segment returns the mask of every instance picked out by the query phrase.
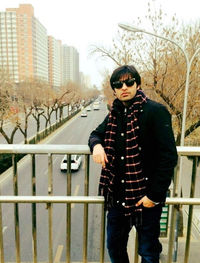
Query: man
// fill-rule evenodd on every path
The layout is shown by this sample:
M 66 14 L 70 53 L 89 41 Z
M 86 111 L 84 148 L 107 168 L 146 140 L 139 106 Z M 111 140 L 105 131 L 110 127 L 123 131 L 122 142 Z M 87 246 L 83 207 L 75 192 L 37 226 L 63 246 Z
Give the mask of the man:
M 142 259 L 142 263 L 159 263 L 159 255 L 162 250 L 162 246 L 159 241 L 160 227 L 160 220 L 163 203 L 165 202 L 166 194 L 172 178 L 174 168 L 177 162 L 177 154 L 174 137 L 171 124 L 171 117 L 165 106 L 147 98 L 141 89 L 141 78 L 134 66 L 125 65 L 115 69 L 110 79 L 110 83 L 116 97 L 113 103 L 111 110 L 104 120 L 90 135 L 89 140 L 89 144 L 93 157 L 94 162 L 102 165 L 102 171 L 99 186 L 99 194 L 105 196 L 106 207 L 108 211 L 107 218 L 107 246 L 110 258 L 112 263 L 128 263 L 127 244 L 129 232 L 134 224 L 137 231 L 139 244 L 138 251 Z

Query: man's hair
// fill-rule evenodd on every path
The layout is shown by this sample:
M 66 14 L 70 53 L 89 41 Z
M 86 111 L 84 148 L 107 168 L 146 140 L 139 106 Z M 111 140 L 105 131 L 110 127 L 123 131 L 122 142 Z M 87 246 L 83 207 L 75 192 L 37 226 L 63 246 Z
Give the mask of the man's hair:
M 115 69 L 112 74 L 110 80 L 110 84 L 112 88 L 113 89 L 114 89 L 113 84 L 113 82 L 118 81 L 123 75 L 127 74 L 131 76 L 133 79 L 134 77 L 137 84 L 138 85 L 136 86 L 141 85 L 141 78 L 138 72 L 134 66 L 130 65 L 124 65 L 122 66 L 121 66 Z

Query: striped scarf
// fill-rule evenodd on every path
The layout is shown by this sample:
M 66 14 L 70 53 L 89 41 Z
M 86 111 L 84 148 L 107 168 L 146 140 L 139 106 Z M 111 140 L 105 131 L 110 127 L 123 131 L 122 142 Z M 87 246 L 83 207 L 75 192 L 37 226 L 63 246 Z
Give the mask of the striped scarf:
M 137 92 L 133 100 L 132 104 L 127 110 L 126 142 L 125 157 L 125 173 L 124 177 L 125 181 L 125 215 L 130 215 L 136 212 L 141 212 L 142 208 L 134 206 L 145 194 L 146 186 L 146 181 L 143 176 L 142 169 L 140 152 L 138 142 L 138 113 L 142 107 L 143 103 L 146 103 L 147 98 L 141 90 L 137 90 Z M 108 159 L 108 163 L 106 163 L 106 167 L 102 169 L 99 186 L 99 194 L 104 196 L 106 201 L 106 205 L 109 206 L 109 199 L 112 195 L 113 189 L 113 180 L 115 176 L 114 172 L 115 148 L 115 139 L 117 128 L 117 122 L 115 110 L 111 110 L 109 117 L 105 135 L 104 144 L 105 144 L 104 149 L 106 153 Z

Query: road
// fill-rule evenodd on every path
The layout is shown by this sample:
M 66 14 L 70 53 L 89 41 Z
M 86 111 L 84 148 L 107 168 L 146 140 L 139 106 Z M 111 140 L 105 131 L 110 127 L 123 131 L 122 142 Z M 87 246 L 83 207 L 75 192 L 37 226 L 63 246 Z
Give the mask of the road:
M 107 112 L 105 105 L 101 104 L 99 111 L 94 111 L 88 112 L 88 117 L 84 118 L 79 114 L 74 118 L 64 125 L 62 129 L 48 139 L 45 143 L 54 144 L 87 144 L 89 134 L 104 118 Z M 66 240 L 66 205 L 62 204 L 53 204 L 53 258 L 64 262 L 66 258 L 66 252 L 65 248 Z M 32 247 L 31 204 L 19 204 L 20 229 L 21 261 L 32 261 Z M 82 257 L 82 249 L 83 235 L 82 231 L 83 219 L 83 205 L 76 204 L 72 206 L 71 255 L 72 261 L 81 261 Z M 100 219 L 100 206 L 96 205 L 89 205 L 89 229 L 88 252 L 88 261 L 99 261 Z M 48 261 L 48 211 L 45 204 L 37 204 L 37 235 L 38 261 Z M 11 262 L 16 260 L 15 255 L 15 248 L 13 210 L 13 204 L 4 204 L 2 208 L 3 212 L 3 222 L 5 257 L 5 261 Z M 41 155 L 36 155 L 36 191 L 37 195 L 48 195 L 48 177 L 47 156 Z M 53 195 L 66 195 L 67 184 L 66 175 L 60 171 L 60 163 L 63 157 L 62 155 L 53 155 Z M 18 195 L 32 195 L 31 184 L 31 163 L 28 157 L 24 163 L 19 166 L 18 177 Z M 72 195 L 83 195 L 84 187 L 84 161 L 79 171 L 72 173 Z M 91 160 L 90 165 L 90 182 L 89 195 L 97 195 L 97 190 L 100 171 L 100 166 L 95 164 Z M 8 175 L 1 183 L 1 195 L 13 195 L 13 186 L 12 177 Z

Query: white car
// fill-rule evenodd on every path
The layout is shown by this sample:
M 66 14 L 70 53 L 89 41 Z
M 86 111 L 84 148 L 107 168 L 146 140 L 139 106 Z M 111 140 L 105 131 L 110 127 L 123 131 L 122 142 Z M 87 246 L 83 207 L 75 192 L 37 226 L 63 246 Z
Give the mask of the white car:
M 82 156 L 80 155 L 71 155 L 71 170 L 73 171 L 77 171 L 80 167 L 82 160 Z M 62 159 L 60 167 L 61 171 L 66 172 L 67 170 L 67 155 L 64 155 L 64 158 Z
M 87 117 L 87 113 L 85 110 L 83 112 L 82 110 L 81 117 Z
M 91 111 L 91 107 L 89 105 L 86 109 L 87 111 Z
M 99 110 L 100 109 L 99 104 L 98 100 L 97 102 L 96 100 L 93 104 L 93 110 Z

